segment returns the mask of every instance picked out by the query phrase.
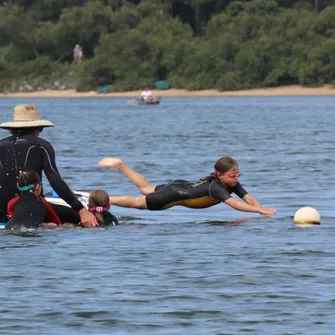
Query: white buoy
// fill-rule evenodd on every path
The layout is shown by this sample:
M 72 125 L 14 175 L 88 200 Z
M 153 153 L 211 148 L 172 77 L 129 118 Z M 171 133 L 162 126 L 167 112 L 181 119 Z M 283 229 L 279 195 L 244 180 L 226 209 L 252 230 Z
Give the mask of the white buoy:
M 320 215 L 317 210 L 311 207 L 302 207 L 295 213 L 294 218 L 294 223 L 297 224 L 302 224 L 319 225 L 321 221 L 321 219 Z

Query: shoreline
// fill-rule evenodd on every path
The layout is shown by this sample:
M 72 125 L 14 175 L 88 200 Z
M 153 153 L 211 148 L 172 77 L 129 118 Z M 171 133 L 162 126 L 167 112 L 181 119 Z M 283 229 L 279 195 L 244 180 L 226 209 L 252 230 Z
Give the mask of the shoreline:
M 289 86 L 257 89 L 234 91 L 226 91 L 222 92 L 214 89 L 208 90 L 189 91 L 182 89 L 156 90 L 152 90 L 153 96 L 164 97 L 230 97 L 275 96 L 335 96 L 335 87 L 327 85 L 321 87 L 313 88 L 298 86 Z M 115 92 L 103 94 L 99 94 L 94 91 L 86 92 L 78 92 L 74 90 L 49 90 L 45 91 L 23 92 L 10 93 L 6 94 L 0 92 L 0 98 L 82 98 L 86 97 L 93 98 L 91 97 L 104 98 L 116 98 L 129 97 L 136 98 L 140 96 L 140 91 L 119 92 Z

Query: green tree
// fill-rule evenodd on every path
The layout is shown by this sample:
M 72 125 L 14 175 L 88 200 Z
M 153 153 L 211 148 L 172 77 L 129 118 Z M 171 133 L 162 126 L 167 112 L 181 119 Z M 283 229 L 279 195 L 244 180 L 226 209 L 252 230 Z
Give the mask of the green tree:
M 196 35 L 199 36 L 200 36 L 201 32 L 201 28 L 202 20 L 201 21 L 202 8 L 205 4 L 210 3 L 214 0 L 185 0 L 185 3 L 190 5 L 193 8 L 194 12 L 194 16 L 196 24 Z
M 6 4 L 0 7 L 0 45 L 4 45 L 12 43 L 19 43 L 25 28 L 25 21 L 24 12 L 22 8 L 16 5 Z

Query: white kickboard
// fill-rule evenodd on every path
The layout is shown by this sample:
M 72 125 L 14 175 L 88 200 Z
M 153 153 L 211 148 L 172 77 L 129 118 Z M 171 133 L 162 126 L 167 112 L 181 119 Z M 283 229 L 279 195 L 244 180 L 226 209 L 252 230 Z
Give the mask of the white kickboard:
M 54 193 L 47 193 L 45 196 L 45 200 L 46 200 L 51 203 L 56 204 L 63 205 L 69 207 L 70 207 L 64 200 Z M 73 192 L 86 208 L 88 207 L 88 202 L 89 192 L 75 191 Z

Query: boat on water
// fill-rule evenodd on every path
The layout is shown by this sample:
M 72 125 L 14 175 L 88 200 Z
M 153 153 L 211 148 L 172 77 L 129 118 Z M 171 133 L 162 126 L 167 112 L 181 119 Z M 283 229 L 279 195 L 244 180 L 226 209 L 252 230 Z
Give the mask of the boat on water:
M 152 98 L 154 99 L 143 100 L 145 99 L 138 99 L 138 104 L 143 105 L 152 105 L 152 104 L 156 105 L 160 103 L 160 99 L 156 98 Z
M 160 103 L 160 101 L 158 100 L 156 101 L 139 101 L 139 104 L 142 105 L 149 105 L 154 104 L 156 105 Z

